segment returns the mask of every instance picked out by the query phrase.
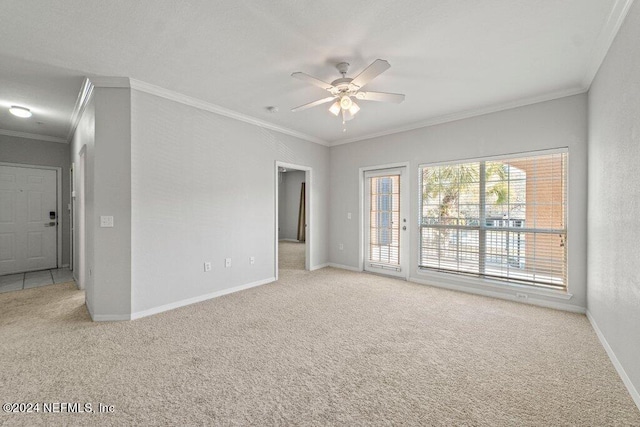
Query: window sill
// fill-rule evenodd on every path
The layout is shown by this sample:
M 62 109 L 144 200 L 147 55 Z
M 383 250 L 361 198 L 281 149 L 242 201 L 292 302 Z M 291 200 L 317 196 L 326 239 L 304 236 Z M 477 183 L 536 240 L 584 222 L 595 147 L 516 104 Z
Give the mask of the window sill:
M 437 272 L 426 271 L 418 268 L 417 275 L 423 278 L 448 284 L 472 287 L 495 291 L 506 291 L 511 293 L 516 292 L 516 297 L 518 294 L 533 295 L 562 300 L 570 300 L 574 295 L 566 291 L 547 289 L 542 289 L 522 284 L 514 283 L 508 283 L 500 281 L 480 278 L 467 277 L 460 275 Z

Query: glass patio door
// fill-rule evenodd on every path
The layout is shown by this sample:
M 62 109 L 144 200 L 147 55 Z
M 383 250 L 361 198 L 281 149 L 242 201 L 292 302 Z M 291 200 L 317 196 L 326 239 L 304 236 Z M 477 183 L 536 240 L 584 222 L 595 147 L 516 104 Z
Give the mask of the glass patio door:
M 403 177 L 406 173 L 404 168 L 369 171 L 365 172 L 365 189 L 364 196 L 365 216 L 364 267 L 365 271 L 401 277 L 407 277 L 406 251 L 404 249 L 408 235 L 407 231 L 408 225 L 405 206 L 408 201 L 405 195 Z

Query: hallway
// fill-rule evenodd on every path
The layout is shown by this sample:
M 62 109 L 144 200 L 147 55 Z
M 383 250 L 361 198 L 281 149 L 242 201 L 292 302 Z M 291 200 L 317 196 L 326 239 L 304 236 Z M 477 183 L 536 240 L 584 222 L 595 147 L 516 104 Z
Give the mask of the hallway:
M 0 293 L 33 288 L 55 284 L 65 283 L 74 281 L 72 272 L 67 268 L 60 268 L 58 269 L 51 269 L 38 271 L 0 276 Z

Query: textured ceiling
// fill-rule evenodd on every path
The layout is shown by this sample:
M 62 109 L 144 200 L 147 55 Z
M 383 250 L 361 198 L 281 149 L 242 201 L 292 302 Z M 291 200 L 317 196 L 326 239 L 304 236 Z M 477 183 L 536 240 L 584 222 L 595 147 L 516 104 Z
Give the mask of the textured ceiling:
M 332 143 L 419 125 L 443 116 L 507 105 L 523 99 L 540 99 L 586 90 L 616 30 L 615 23 L 628 0 L 493 0 L 473 1 L 415 0 L 398 2 L 367 0 L 333 1 L 264 1 L 76 0 L 24 1 L 4 0 L 0 3 L 0 85 L 0 128 L 66 138 L 71 114 L 84 75 L 125 76 L 168 89 Z M 325 97 L 325 91 L 289 77 L 292 72 L 299 70 L 330 82 L 339 76 L 334 64 L 343 61 L 350 62 L 352 77 L 377 58 L 387 59 L 392 67 L 367 86 L 368 90 L 406 93 L 406 100 L 402 105 L 362 102 L 362 110 L 342 133 L 341 121 L 327 112 L 327 105 L 291 114 L 290 108 Z M 33 108 L 35 115 L 31 122 L 15 120 L 1 107 L 16 102 Z M 266 106 L 279 106 L 279 113 L 267 113 Z

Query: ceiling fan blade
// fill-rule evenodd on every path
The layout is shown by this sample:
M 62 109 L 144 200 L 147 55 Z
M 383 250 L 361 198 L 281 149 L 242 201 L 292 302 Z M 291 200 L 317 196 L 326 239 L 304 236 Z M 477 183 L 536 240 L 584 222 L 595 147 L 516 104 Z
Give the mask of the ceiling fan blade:
M 353 79 L 352 84 L 361 88 L 373 79 L 385 71 L 390 68 L 390 64 L 385 60 L 377 59 L 357 76 Z
M 389 102 L 398 104 L 403 102 L 405 98 L 405 94 L 401 94 L 378 92 L 359 92 L 356 94 L 356 98 L 361 100 L 370 101 Z
M 290 111 L 295 112 L 303 110 L 332 101 L 337 97 L 331 96 L 326 98 L 322 99 L 306 104 L 296 107 Z
M 326 90 L 333 88 L 333 86 L 329 83 L 323 81 L 304 73 L 300 72 L 295 72 L 290 75 L 295 78 L 312 84 L 322 88 Z

